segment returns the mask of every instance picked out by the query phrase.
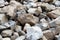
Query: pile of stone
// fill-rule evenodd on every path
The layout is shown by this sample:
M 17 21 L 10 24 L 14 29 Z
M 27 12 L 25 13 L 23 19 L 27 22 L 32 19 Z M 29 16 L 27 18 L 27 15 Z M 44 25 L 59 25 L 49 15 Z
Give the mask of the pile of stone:
M 0 0 L 0 40 L 60 40 L 60 0 Z

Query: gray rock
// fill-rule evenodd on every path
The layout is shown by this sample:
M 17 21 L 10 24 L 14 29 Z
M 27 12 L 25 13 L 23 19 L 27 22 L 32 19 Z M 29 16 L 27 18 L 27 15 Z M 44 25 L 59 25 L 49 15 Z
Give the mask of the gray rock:
M 31 27 L 27 28 L 27 35 L 26 33 L 27 37 L 26 38 L 30 40 L 36 40 L 40 38 L 42 38 L 43 34 L 41 29 L 39 27 L 35 26 L 33 27 Z
M 56 1 L 55 4 L 58 8 L 60 5 L 60 1 Z
M 60 40 L 60 34 L 58 35 L 56 35 L 55 38 L 56 40 Z

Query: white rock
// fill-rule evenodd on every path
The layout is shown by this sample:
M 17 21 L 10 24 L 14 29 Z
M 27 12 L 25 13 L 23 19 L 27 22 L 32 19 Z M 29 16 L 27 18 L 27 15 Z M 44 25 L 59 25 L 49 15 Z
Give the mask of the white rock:
M 6 14 L 0 14 L 0 24 L 2 24 L 8 21 L 5 15 Z
M 6 36 L 11 36 L 13 32 L 11 31 L 13 30 L 5 30 L 3 31 L 2 31 L 1 35 L 5 37 Z
M 25 36 L 21 36 L 15 39 L 16 40 L 24 40 L 25 38 Z
M 0 29 L 2 29 L 7 28 L 5 26 L 1 25 L 0 24 Z
M 56 1 L 55 4 L 55 5 L 59 7 L 60 5 L 60 1 Z
M 4 6 L 5 1 L 4 0 L 0 0 L 0 7 Z
M 35 27 L 31 27 L 27 28 L 27 39 L 34 40 L 38 40 L 36 39 L 42 38 L 43 34 L 41 29 L 40 28 L 36 26 L 37 27 L 33 26 Z
M 9 38 L 4 38 L 1 40 L 12 40 Z

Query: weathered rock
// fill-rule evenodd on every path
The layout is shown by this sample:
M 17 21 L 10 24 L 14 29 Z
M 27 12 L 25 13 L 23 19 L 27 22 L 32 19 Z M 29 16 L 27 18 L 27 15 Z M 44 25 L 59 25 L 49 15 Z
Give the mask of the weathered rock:
M 8 21 L 8 19 L 6 18 L 5 14 L 0 14 L 0 24 L 2 24 Z
M 6 27 L 2 25 L 0 25 L 0 29 L 5 29 Z
M 36 17 L 30 14 L 23 14 L 19 16 L 18 15 L 18 19 L 21 24 L 30 23 L 28 24 L 34 25 L 34 24 L 38 23 L 39 20 L 38 17 Z
M 35 26 L 33 27 L 31 27 L 27 28 L 27 35 L 26 33 L 27 37 L 26 38 L 30 40 L 36 40 L 40 38 L 42 38 L 43 34 L 41 29 L 39 27 Z
M 43 36 L 42 40 L 43 38 L 43 40 L 47 40 L 45 36 Z
M 1 40 L 12 40 L 9 38 L 4 38 Z
M 25 36 L 21 36 L 15 39 L 16 40 L 24 40 L 25 38 Z
M 47 40 L 53 40 L 54 38 L 54 34 L 49 30 L 45 30 L 47 31 L 43 31 L 43 33 Z
M 60 32 L 60 26 L 57 26 L 55 30 L 56 30 L 56 33 L 54 34 L 59 34 Z
M 11 36 L 13 32 L 11 31 L 13 30 L 5 30 L 4 31 L 3 30 L 1 34 L 3 37 L 10 36 Z

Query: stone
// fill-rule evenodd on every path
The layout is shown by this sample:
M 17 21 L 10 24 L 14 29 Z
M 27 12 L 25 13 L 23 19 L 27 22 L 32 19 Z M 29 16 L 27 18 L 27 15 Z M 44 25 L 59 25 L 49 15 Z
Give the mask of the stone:
M 0 29 L 5 29 L 6 27 L 2 25 L 0 25 Z
M 0 7 L 3 7 L 5 2 L 4 0 L 0 0 Z
M 30 40 L 35 40 L 39 39 L 43 37 L 43 33 L 41 29 L 39 27 L 35 26 L 33 27 L 31 27 L 27 28 L 27 32 L 26 36 L 28 36 L 26 38 Z
M 58 8 L 60 5 L 60 1 L 56 1 L 55 4 Z
M 23 14 L 19 16 L 17 17 L 19 18 L 17 18 L 20 23 L 24 25 L 25 23 L 29 23 L 29 24 L 33 25 L 37 23 L 38 23 L 39 19 L 39 18 L 34 16 L 30 14 Z
M 0 34 L 0 40 L 2 40 L 2 36 Z
M 46 3 L 40 3 L 40 5 L 43 9 L 44 7 L 44 10 L 49 11 L 56 9 L 57 8 L 53 5 Z
M 29 8 L 28 13 L 35 14 L 36 15 L 40 15 L 38 14 L 42 13 L 42 11 L 41 7 L 37 7 L 39 8 Z
M 55 36 L 55 40 L 60 40 L 60 34 Z
M 43 33 L 47 40 L 53 40 L 54 38 L 54 34 L 49 30 L 45 30 L 47 31 L 43 31 Z
M 25 36 L 21 36 L 15 39 L 16 40 L 24 40 L 25 38 Z
M 43 40 L 47 40 L 45 36 L 43 36 L 42 40 L 43 38 Z
M 19 37 L 19 35 L 16 31 L 15 33 L 14 31 L 13 36 L 11 36 L 11 40 L 14 40 Z
M 18 25 L 16 25 L 15 30 L 17 32 L 21 31 L 22 29 L 22 27 Z
M 6 26 L 6 28 L 9 28 L 9 26 L 12 30 L 15 29 L 16 22 L 11 20 L 7 22 L 2 25 Z
M 43 18 L 39 21 L 41 22 L 41 26 L 44 28 L 41 29 L 45 30 L 43 29 L 48 29 L 49 28 L 49 24 L 48 21 Z
M 0 14 L 0 24 L 3 24 L 9 20 L 7 19 L 5 14 Z
M 3 31 L 2 31 L 1 35 L 4 37 L 11 36 L 13 32 L 12 30 L 5 30 Z
M 9 38 L 4 38 L 1 40 L 12 40 Z

